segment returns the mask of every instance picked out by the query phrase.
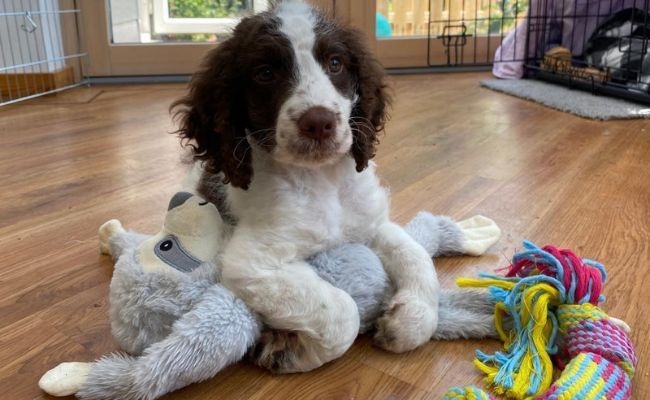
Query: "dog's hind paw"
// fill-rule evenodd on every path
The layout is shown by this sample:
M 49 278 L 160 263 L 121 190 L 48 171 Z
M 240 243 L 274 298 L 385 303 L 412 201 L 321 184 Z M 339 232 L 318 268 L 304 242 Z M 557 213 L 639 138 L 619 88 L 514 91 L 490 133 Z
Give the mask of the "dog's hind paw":
M 255 364 L 277 374 L 297 372 L 303 372 L 313 368 L 307 367 L 301 357 L 305 353 L 305 349 L 301 342 L 299 334 L 293 331 L 279 330 L 268 330 L 263 332 L 259 341 L 249 352 L 249 356 Z
M 463 249 L 463 253 L 468 255 L 477 256 L 484 254 L 490 246 L 497 242 L 501 235 L 501 230 L 494 221 L 489 218 L 479 215 L 467 219 L 459 222 L 458 223 L 464 235 Z
M 48 394 L 59 397 L 72 395 L 78 392 L 86 381 L 91 367 L 91 363 L 75 362 L 66 362 L 61 364 L 45 373 L 38 382 L 39 387 Z

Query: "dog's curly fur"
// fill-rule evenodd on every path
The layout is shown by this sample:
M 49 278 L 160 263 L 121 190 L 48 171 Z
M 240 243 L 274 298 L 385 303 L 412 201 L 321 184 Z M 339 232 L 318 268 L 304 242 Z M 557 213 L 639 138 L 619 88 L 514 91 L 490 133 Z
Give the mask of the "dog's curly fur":
M 397 290 L 378 326 L 377 343 L 389 350 L 399 352 L 413 349 L 430 339 L 437 325 L 439 286 L 430 256 L 397 225 L 390 221 L 388 193 L 380 184 L 371 161 L 387 118 L 390 100 L 382 67 L 364 45 L 360 33 L 323 16 L 300 1 L 285 1 L 273 10 L 246 18 L 236 27 L 232 37 L 210 52 L 190 83 L 189 94 L 172 105 L 181 124 L 178 133 L 204 171 L 203 196 L 219 193 L 220 210 L 227 209 L 237 224 L 223 254 L 223 283 L 259 314 L 274 329 L 297 332 L 291 350 L 269 337 L 269 348 L 257 362 L 279 373 L 313 369 L 341 355 L 356 338 L 359 323 L 355 306 L 347 294 L 322 281 L 307 268 L 305 259 L 319 251 L 347 242 L 365 243 L 378 253 Z M 206 189 L 205 182 L 212 182 L 213 187 Z
M 246 139 L 246 129 L 254 129 L 256 125 L 271 126 L 285 96 L 256 87 L 250 83 L 248 66 L 254 66 L 256 58 L 263 58 L 269 50 L 276 52 L 279 63 L 291 65 L 291 45 L 287 38 L 277 33 L 280 22 L 274 13 L 269 12 L 243 19 L 235 29 L 232 37 L 208 53 L 197 72 L 193 76 L 188 94 L 171 105 L 180 123 L 179 136 L 192 147 L 195 159 L 205 162 L 205 170 L 213 174 L 224 173 L 225 182 L 241 188 L 248 188 L 253 175 L 250 146 Z M 313 53 L 321 57 L 328 52 L 327 46 L 333 43 L 344 46 L 347 75 L 337 80 L 353 80 L 359 99 L 354 105 L 349 122 L 353 135 L 353 144 L 351 152 L 359 172 L 366 168 L 370 159 L 374 158 L 379 133 L 383 131 L 388 114 L 391 97 L 386 85 L 384 69 L 366 47 L 361 32 L 321 16 L 314 30 L 322 32 Z M 255 136 L 258 142 L 263 142 L 268 131 Z M 275 88 L 290 84 L 286 78 L 276 84 Z

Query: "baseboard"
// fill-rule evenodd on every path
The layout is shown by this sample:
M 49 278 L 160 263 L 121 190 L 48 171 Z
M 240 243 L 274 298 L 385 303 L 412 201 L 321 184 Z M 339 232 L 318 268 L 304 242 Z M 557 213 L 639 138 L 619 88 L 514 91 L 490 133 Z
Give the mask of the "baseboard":
M 22 73 L 0 74 L 0 94 L 3 96 L 8 96 L 12 98 L 17 98 L 53 90 L 73 84 L 75 80 L 73 66 L 68 66 L 55 71 L 44 73 Z

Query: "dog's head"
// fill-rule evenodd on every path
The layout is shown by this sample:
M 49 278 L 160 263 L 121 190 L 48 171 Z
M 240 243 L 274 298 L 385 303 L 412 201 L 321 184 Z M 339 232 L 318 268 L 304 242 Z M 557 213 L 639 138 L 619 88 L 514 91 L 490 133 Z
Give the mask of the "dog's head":
M 173 104 L 180 121 L 179 136 L 191 146 L 196 159 L 205 161 L 206 169 L 214 173 L 223 173 L 226 180 L 236 187 L 247 188 L 252 178 L 250 143 L 265 149 L 276 161 L 306 167 L 316 167 L 334 162 L 349 153 L 355 158 L 357 171 L 362 171 L 374 155 L 378 132 L 383 129 L 389 100 L 385 90 L 383 69 L 362 43 L 362 35 L 327 18 L 300 1 L 283 2 L 273 10 L 243 19 L 234 30 L 233 36 L 208 53 L 200 69 L 193 77 L 188 95 Z

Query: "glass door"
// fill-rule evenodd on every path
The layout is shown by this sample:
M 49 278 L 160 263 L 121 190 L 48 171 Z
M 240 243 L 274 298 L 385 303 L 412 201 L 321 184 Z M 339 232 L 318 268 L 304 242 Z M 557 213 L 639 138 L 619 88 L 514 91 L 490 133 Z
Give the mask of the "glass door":
M 529 0 L 363 0 L 350 3 L 351 15 L 356 17 L 356 24 L 362 26 L 374 43 L 376 53 L 386 67 L 411 67 L 489 65 L 493 60 L 494 52 L 508 31 L 524 20 Z
M 94 0 L 80 2 L 83 35 L 90 61 L 87 70 L 89 76 L 148 75 L 188 74 L 195 70 L 205 52 L 227 37 L 230 29 L 243 16 L 268 8 L 271 0 Z M 494 52 L 508 31 L 524 20 L 529 0 L 308 0 L 337 18 L 362 30 L 369 37 L 369 43 L 385 67 L 413 67 L 479 65 L 489 65 L 493 60 Z
M 243 16 L 265 10 L 269 7 L 271 0 L 97 0 L 80 2 L 82 28 L 89 59 L 86 71 L 89 76 L 122 76 L 190 74 L 196 69 L 205 52 L 228 37 L 230 31 Z M 315 0 L 311 2 L 327 10 L 333 10 L 333 0 Z
M 376 0 L 374 5 L 375 9 L 374 37 L 376 42 L 376 53 L 386 67 L 419 67 L 426 66 L 430 14 L 429 9 L 429 0 Z

